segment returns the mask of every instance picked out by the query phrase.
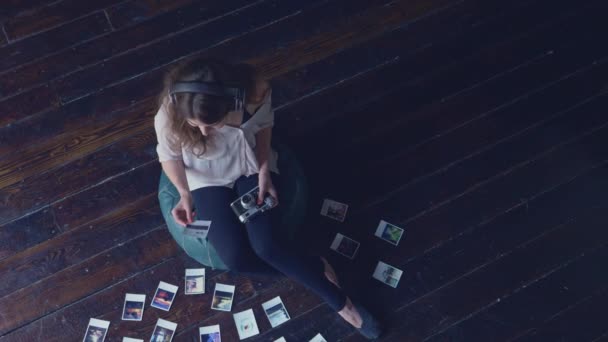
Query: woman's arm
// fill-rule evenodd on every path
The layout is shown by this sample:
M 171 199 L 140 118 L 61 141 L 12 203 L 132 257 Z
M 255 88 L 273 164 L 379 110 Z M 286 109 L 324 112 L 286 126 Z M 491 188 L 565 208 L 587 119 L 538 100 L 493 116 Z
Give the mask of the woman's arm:
M 162 168 L 167 176 L 171 181 L 178 191 L 181 196 L 189 196 L 190 193 L 185 171 L 185 167 L 182 160 L 169 160 L 161 162 Z
M 255 151 L 257 159 L 259 166 L 259 173 L 269 173 L 269 158 L 271 151 L 271 141 L 272 127 L 267 127 L 257 132 L 255 136 L 256 138 L 256 144 Z

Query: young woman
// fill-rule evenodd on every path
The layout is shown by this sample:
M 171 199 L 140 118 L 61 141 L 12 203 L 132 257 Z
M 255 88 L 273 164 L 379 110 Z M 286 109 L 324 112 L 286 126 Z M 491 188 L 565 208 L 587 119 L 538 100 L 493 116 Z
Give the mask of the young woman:
M 380 325 L 361 305 L 347 297 L 340 287 L 333 269 L 324 258 L 310 256 L 284 241 L 280 241 L 273 232 L 281 209 L 280 205 L 255 217 L 244 225 L 237 219 L 230 206 L 233 201 L 255 187 L 260 187 L 259 204 L 267 193 L 279 203 L 277 154 L 270 146 L 271 132 L 274 121 L 274 112 L 271 106 L 271 88 L 268 82 L 259 76 L 252 66 L 245 64 L 231 64 L 209 59 L 192 59 L 176 67 L 166 75 L 163 90 L 159 97 L 160 108 L 154 119 L 158 142 L 157 151 L 163 170 L 179 191 L 181 198 L 172 211 L 173 218 L 182 226 L 192 222 L 194 214 L 199 219 L 213 221 L 213 228 L 209 232 L 208 238 L 222 260 L 232 271 L 248 274 L 283 274 L 301 283 L 325 300 L 342 317 L 368 338 L 377 338 L 381 330 Z M 178 86 L 184 82 L 196 82 L 212 87 L 230 88 L 245 90 L 244 105 L 240 107 L 233 96 L 212 94 L 207 91 L 185 91 Z

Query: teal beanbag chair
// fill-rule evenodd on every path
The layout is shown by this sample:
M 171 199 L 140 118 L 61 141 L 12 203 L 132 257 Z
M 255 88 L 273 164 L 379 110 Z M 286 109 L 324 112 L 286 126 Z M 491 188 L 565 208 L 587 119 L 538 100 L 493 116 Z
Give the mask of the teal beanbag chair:
M 308 194 L 307 182 L 301 166 L 290 149 L 282 144 L 272 144 L 278 154 L 278 165 L 281 176 L 281 184 L 276 185 L 280 190 L 280 204 L 282 212 L 281 223 L 286 231 L 285 236 L 289 239 L 293 239 L 298 227 L 305 217 Z M 170 212 L 180 199 L 178 191 L 163 171 L 160 177 L 158 196 L 162 213 L 172 237 L 188 255 L 203 265 L 217 269 L 228 270 L 227 266 L 221 260 L 212 244 L 205 239 L 184 235 L 184 227 L 175 222 Z

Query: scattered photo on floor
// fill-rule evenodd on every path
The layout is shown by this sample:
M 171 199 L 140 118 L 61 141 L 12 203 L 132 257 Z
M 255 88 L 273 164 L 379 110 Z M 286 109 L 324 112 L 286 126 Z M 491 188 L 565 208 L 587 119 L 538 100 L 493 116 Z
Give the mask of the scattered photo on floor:
M 355 256 L 360 244 L 356 241 L 350 238 L 339 233 L 338 232 L 332 243 L 330 247 L 333 250 L 349 258 L 349 259 L 353 259 Z
M 177 286 L 173 285 L 160 281 L 151 304 L 151 306 L 165 311 L 169 311 L 174 299 L 177 292 L 178 288 Z
M 127 337 L 123 337 L 123 338 L 122 342 L 144 342 L 144 340 L 142 339 L 138 339 Z
M 327 341 L 319 332 L 317 335 L 312 338 L 309 342 L 327 342 Z
M 404 230 L 383 220 L 381 220 L 374 235 L 396 246 L 398 245 L 404 232 Z
M 185 269 L 185 295 L 204 294 L 205 292 L 205 268 L 200 268 L 198 269 Z
M 215 287 L 211 308 L 215 310 L 226 311 L 231 311 L 235 288 L 236 287 L 232 285 L 228 285 L 217 283 Z
M 145 304 L 145 300 L 146 296 L 142 294 L 131 294 L 127 293 L 125 297 L 125 303 L 124 301 L 122 320 L 142 321 L 143 317 L 143 313 Z
M 212 325 L 214 326 L 210 326 L 200 327 L 199 330 L 200 342 L 221 342 L 220 327 L 219 325 Z
M 403 271 L 400 270 L 381 261 L 379 261 L 375 270 L 372 277 L 392 287 L 396 288 L 402 275 Z
M 259 334 L 259 331 L 252 308 L 235 314 L 233 315 L 235 323 L 240 340 L 242 340 L 250 337 Z
M 106 336 L 110 323 L 111 322 L 92 318 L 91 317 L 84 337 L 83 342 L 103 342 Z
M 197 220 L 189 224 L 187 224 L 184 231 L 184 235 L 195 237 L 199 238 L 206 239 L 210 229 L 211 221 Z
M 321 211 L 321 215 L 331 218 L 338 221 L 343 222 L 345 219 L 348 208 L 348 205 L 328 199 L 324 199 Z
M 281 338 L 276 339 L 274 342 L 287 342 L 284 337 L 279 337 Z
M 164 320 L 159 318 L 156 325 L 152 335 L 151 342 L 170 342 L 176 330 L 177 324 L 169 321 Z
M 273 328 L 289 320 L 290 317 L 280 297 L 278 296 L 262 304 L 264 310 L 269 320 L 271 325 Z

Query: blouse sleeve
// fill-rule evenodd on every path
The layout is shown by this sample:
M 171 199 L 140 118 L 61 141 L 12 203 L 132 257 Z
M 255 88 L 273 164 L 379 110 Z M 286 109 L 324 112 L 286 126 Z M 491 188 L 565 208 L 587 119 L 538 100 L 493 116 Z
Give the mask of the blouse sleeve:
M 169 132 L 168 116 L 163 104 L 159 109 L 154 118 L 154 123 L 157 139 L 157 145 L 156 150 L 159 158 L 159 162 L 162 162 L 170 160 L 182 160 L 181 144 L 179 144 L 177 139 Z
M 269 127 L 273 127 L 274 123 L 274 110 L 272 107 L 272 103 L 271 98 L 272 88 L 267 93 L 263 103 L 253 116 L 252 118 L 255 125 L 254 131 L 256 132 L 262 129 Z

